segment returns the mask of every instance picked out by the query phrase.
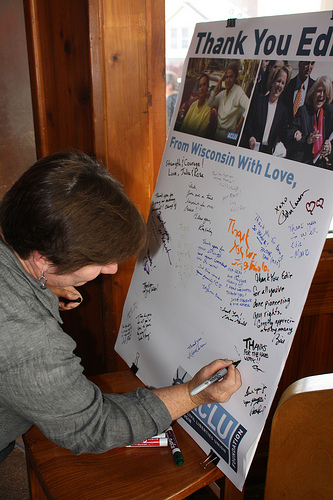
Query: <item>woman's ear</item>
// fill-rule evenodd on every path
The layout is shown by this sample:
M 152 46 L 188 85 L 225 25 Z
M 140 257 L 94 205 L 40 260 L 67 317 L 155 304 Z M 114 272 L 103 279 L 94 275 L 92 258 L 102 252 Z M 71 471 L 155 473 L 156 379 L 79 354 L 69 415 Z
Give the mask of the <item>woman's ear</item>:
M 33 261 L 35 265 L 40 271 L 47 272 L 50 268 L 52 264 L 51 263 L 49 260 L 37 251 L 34 251 L 33 254 Z

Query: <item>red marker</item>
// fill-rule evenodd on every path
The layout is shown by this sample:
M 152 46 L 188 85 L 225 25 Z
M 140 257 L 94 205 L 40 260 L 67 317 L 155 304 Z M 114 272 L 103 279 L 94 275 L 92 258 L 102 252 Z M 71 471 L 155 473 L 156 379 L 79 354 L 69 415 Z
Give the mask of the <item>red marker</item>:
M 168 438 L 165 435 L 161 436 L 155 436 L 137 444 L 129 445 L 126 447 L 153 447 L 168 446 Z

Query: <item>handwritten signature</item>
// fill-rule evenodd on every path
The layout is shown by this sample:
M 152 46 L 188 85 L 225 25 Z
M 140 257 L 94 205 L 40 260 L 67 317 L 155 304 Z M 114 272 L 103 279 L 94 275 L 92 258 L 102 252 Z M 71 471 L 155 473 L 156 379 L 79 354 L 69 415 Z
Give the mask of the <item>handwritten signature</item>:
M 292 215 L 302 200 L 305 194 L 305 193 L 309 191 L 309 189 L 307 189 L 301 193 L 296 200 L 297 201 L 291 201 L 286 197 L 281 201 L 279 205 L 275 206 L 275 212 L 278 216 L 278 224 L 281 225 Z
M 143 293 L 145 298 L 153 292 L 156 292 L 158 289 L 158 285 L 155 285 L 151 283 L 147 282 L 143 282 Z
M 205 347 L 207 343 L 203 341 L 203 338 L 201 337 L 198 339 L 193 341 L 187 348 L 188 352 L 187 359 L 190 359 L 204 347 Z
M 267 396 L 266 393 L 267 386 L 262 383 L 262 385 L 258 387 L 254 387 L 248 386 L 245 392 L 243 402 L 244 406 L 249 408 L 249 414 L 250 416 L 254 415 L 258 415 L 264 412 L 266 408 L 265 401 Z

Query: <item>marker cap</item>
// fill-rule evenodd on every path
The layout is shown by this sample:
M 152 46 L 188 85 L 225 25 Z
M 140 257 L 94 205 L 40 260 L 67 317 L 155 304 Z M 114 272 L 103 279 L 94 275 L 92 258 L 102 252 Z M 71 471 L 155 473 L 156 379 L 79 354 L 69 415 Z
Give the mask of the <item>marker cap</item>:
M 184 461 L 184 459 L 181 453 L 177 451 L 173 453 L 174 458 L 176 465 L 181 466 L 179 465 L 183 465 Z

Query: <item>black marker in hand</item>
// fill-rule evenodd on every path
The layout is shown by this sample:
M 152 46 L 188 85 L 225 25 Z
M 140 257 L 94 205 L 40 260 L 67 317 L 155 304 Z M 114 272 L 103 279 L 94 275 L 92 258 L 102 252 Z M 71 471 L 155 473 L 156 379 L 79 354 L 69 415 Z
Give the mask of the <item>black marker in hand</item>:
M 215 382 L 222 380 L 222 379 L 227 373 L 228 367 L 219 370 L 207 380 L 195 388 L 190 392 L 190 395 L 193 396 L 199 393 L 208 387 Z M 237 367 L 241 360 L 238 361 L 231 363 L 235 366 L 233 367 Z
M 65 305 L 71 302 L 76 303 L 81 303 L 81 299 L 82 300 L 79 296 L 77 299 L 70 299 L 63 297 L 59 297 L 59 301 L 65 304 Z

